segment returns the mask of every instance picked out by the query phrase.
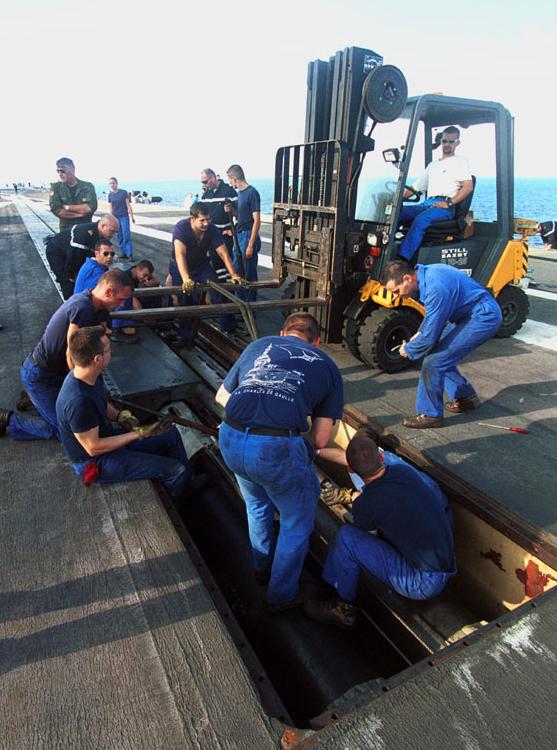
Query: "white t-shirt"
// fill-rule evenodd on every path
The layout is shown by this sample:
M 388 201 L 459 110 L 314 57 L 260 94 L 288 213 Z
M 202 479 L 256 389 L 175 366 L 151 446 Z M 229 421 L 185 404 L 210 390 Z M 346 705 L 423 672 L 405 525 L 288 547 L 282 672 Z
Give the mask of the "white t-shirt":
M 447 196 L 452 198 L 458 191 L 464 181 L 472 179 L 470 168 L 467 160 L 463 157 L 455 155 L 447 158 L 432 161 L 418 180 L 414 183 L 413 188 L 418 191 L 422 192 L 427 191 L 428 197 L 439 196 Z

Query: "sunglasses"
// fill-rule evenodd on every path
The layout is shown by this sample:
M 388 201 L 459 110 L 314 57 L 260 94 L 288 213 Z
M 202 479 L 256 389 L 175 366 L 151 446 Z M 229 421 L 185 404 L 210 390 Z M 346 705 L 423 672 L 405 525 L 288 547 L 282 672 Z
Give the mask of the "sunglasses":
M 56 171 L 56 172 L 60 174 L 64 174 L 66 173 L 66 169 L 61 168 L 57 168 Z
M 453 144 L 457 142 L 457 139 L 449 140 L 451 139 L 442 139 L 441 143 L 444 144 Z
M 206 179 L 200 181 L 202 185 L 204 185 L 208 184 L 208 180 Z
M 115 252 L 111 251 L 103 251 L 102 254 L 105 257 L 111 257 L 115 256 Z

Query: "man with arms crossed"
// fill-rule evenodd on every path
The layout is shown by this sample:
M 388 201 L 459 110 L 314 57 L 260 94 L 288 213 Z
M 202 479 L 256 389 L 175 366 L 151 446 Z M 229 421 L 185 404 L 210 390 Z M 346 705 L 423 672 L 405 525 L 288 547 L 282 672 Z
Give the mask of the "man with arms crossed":
M 61 232 L 76 224 L 90 222 L 97 208 L 97 200 L 95 188 L 92 183 L 80 180 L 75 177 L 75 167 L 71 158 L 63 157 L 56 161 L 56 168 L 59 178 L 58 183 L 52 183 L 49 198 L 50 211 L 59 218 L 59 228 Z

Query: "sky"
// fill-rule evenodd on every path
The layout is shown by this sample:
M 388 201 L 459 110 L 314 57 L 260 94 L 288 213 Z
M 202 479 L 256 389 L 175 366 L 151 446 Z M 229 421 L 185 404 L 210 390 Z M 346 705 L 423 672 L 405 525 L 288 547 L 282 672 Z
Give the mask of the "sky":
M 56 180 L 55 159 L 65 155 L 74 159 L 78 178 L 101 182 L 113 175 L 124 181 L 198 178 L 199 170 L 208 165 L 222 174 L 231 163 L 242 163 L 248 178 L 273 177 L 276 148 L 304 141 L 307 63 L 350 46 L 371 48 L 404 72 L 411 96 L 429 92 L 501 101 L 515 116 L 515 175 L 557 178 L 557 151 L 550 141 L 555 131 L 556 66 L 554 53 L 557 4 L 552 0 L 469 0 L 434 4 L 403 0 L 396 3 L 373 0 L 220 1 L 130 0 L 10 0 L 3 4 L 0 26 L 0 83 L 3 101 L 0 137 L 0 185 L 15 180 L 38 182 Z

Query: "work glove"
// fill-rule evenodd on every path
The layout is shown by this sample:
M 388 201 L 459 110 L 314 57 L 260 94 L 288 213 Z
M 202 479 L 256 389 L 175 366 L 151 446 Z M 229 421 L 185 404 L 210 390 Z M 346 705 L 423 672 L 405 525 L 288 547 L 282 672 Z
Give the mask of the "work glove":
M 196 286 L 196 282 L 192 279 L 188 278 L 189 279 L 184 280 L 182 284 L 182 290 L 184 294 L 189 295 L 193 292 Z
M 117 418 L 117 423 L 124 428 L 129 431 L 133 430 L 135 428 L 141 426 L 139 421 L 128 409 L 123 409 L 118 413 Z
M 233 274 L 231 277 L 231 282 L 238 285 L 243 286 L 247 285 L 248 281 L 244 278 L 237 274 Z
M 146 438 L 146 437 L 162 435 L 168 432 L 172 428 L 173 424 L 172 416 L 166 416 L 151 424 L 132 428 L 132 431 L 139 435 L 140 438 Z
M 326 506 L 342 505 L 346 507 L 351 507 L 352 503 L 352 496 L 353 490 L 343 487 L 338 487 L 329 482 L 323 484 L 321 490 L 320 499 Z

